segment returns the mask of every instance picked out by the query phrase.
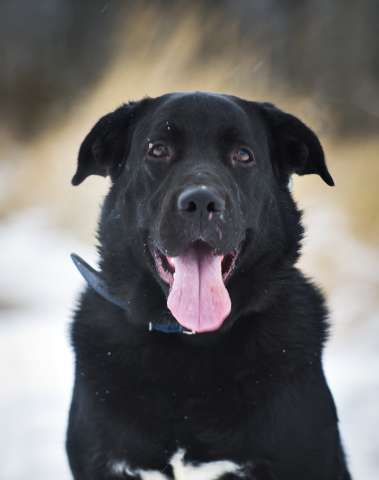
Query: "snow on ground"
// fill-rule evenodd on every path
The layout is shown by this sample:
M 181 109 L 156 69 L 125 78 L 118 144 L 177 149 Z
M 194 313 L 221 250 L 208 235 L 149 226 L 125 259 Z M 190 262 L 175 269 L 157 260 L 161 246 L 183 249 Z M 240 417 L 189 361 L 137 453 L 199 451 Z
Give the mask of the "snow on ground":
M 68 254 L 75 250 L 91 262 L 95 262 L 95 249 L 79 243 L 74 237 L 52 228 L 45 214 L 39 211 L 29 211 L 0 225 L 0 345 L 1 352 L 0 373 L 2 388 L 0 396 L 0 447 L 1 455 L 0 478 L 7 480 L 26 480 L 30 478 L 41 480 L 65 480 L 70 478 L 64 451 L 64 438 L 72 384 L 73 360 L 68 340 L 68 329 L 72 307 L 83 283 L 70 261 Z M 377 251 L 368 249 L 352 238 L 341 216 L 325 209 L 306 215 L 308 233 L 305 249 L 304 270 L 315 275 L 327 289 L 335 328 L 327 349 L 325 360 L 326 372 L 338 407 L 342 432 L 354 479 L 374 480 L 378 478 L 379 466 L 378 402 L 379 396 L 379 357 L 378 353 L 379 333 L 379 311 L 378 286 L 379 256 Z
M 0 376 L 3 389 L 0 395 L 0 448 L 2 460 L 0 468 L 0 478 L 7 480 L 25 480 L 31 478 L 42 480 L 64 480 L 70 478 L 64 451 L 64 441 L 68 407 L 70 400 L 73 372 L 73 361 L 68 338 L 69 322 L 76 297 L 82 285 L 82 280 L 70 261 L 69 254 L 73 251 L 80 252 L 89 261 L 94 260 L 94 253 L 67 234 L 51 229 L 44 214 L 38 211 L 30 211 L 0 226 L 0 347 L 1 351 Z

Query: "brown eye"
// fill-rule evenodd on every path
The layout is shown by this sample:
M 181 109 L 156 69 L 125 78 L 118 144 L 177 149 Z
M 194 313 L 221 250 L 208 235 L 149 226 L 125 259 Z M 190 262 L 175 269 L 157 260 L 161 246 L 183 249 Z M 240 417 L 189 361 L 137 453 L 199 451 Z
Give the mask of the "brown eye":
M 252 151 L 247 148 L 243 147 L 239 147 L 241 148 L 238 148 L 232 152 L 231 159 L 233 164 L 238 164 L 242 165 L 249 166 L 255 163 L 255 159 L 253 154 Z
M 150 142 L 148 145 L 147 153 L 149 158 L 157 159 L 170 160 L 172 156 L 172 153 L 170 148 L 166 145 L 162 143 L 154 143 Z

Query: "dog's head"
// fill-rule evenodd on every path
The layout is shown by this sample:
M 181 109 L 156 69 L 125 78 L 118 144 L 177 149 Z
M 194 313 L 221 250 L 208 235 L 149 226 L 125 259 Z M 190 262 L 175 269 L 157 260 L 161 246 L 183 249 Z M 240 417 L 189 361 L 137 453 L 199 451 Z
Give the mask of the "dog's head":
M 270 281 L 270 274 L 285 264 L 292 266 L 296 259 L 302 234 L 299 215 L 288 188 L 291 174 L 318 174 L 329 186 L 334 183 L 327 169 L 322 148 L 316 135 L 296 117 L 283 112 L 270 104 L 250 102 L 235 97 L 205 93 L 175 93 L 127 104 L 100 119 L 85 139 L 79 151 L 78 169 L 71 182 L 78 186 L 88 175 L 111 176 L 112 184 L 103 208 L 99 234 L 103 273 L 113 290 L 126 298 L 129 303 L 132 321 L 157 321 L 165 318 L 195 332 L 207 332 L 225 328 L 247 309 L 255 306 Z

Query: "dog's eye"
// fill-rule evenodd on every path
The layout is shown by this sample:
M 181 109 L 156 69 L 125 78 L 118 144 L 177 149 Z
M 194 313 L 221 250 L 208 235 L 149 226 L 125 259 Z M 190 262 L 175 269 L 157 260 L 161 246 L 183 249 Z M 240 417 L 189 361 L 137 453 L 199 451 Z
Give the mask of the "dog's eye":
M 239 164 L 249 166 L 255 163 L 255 160 L 253 152 L 249 149 L 245 147 L 241 147 L 236 149 L 232 151 L 231 159 L 233 164 Z
M 157 159 L 170 160 L 172 155 L 172 151 L 171 151 L 170 147 L 162 143 L 153 143 L 149 142 L 147 150 L 147 154 L 149 158 Z

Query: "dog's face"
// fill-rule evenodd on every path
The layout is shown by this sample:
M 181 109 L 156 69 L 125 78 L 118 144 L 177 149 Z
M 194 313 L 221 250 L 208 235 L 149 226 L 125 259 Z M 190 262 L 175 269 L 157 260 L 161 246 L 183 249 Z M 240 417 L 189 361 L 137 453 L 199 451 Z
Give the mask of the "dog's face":
M 302 232 L 299 215 L 288 190 L 288 184 L 291 174 L 317 173 L 331 186 L 333 181 L 326 167 L 321 146 L 315 134 L 296 118 L 269 105 L 245 101 L 235 97 L 204 93 L 171 94 L 126 105 L 101 119 L 83 142 L 79 155 L 78 169 L 73 179 L 75 186 L 90 174 L 111 175 L 112 186 L 104 206 L 100 226 L 100 236 L 103 272 L 117 291 L 126 290 L 133 318 L 170 317 L 189 330 L 196 332 L 209 332 L 224 328 L 251 305 L 261 288 L 253 282 L 263 282 L 268 266 L 295 261 Z M 241 290 L 238 278 L 247 275 L 249 279 Z

